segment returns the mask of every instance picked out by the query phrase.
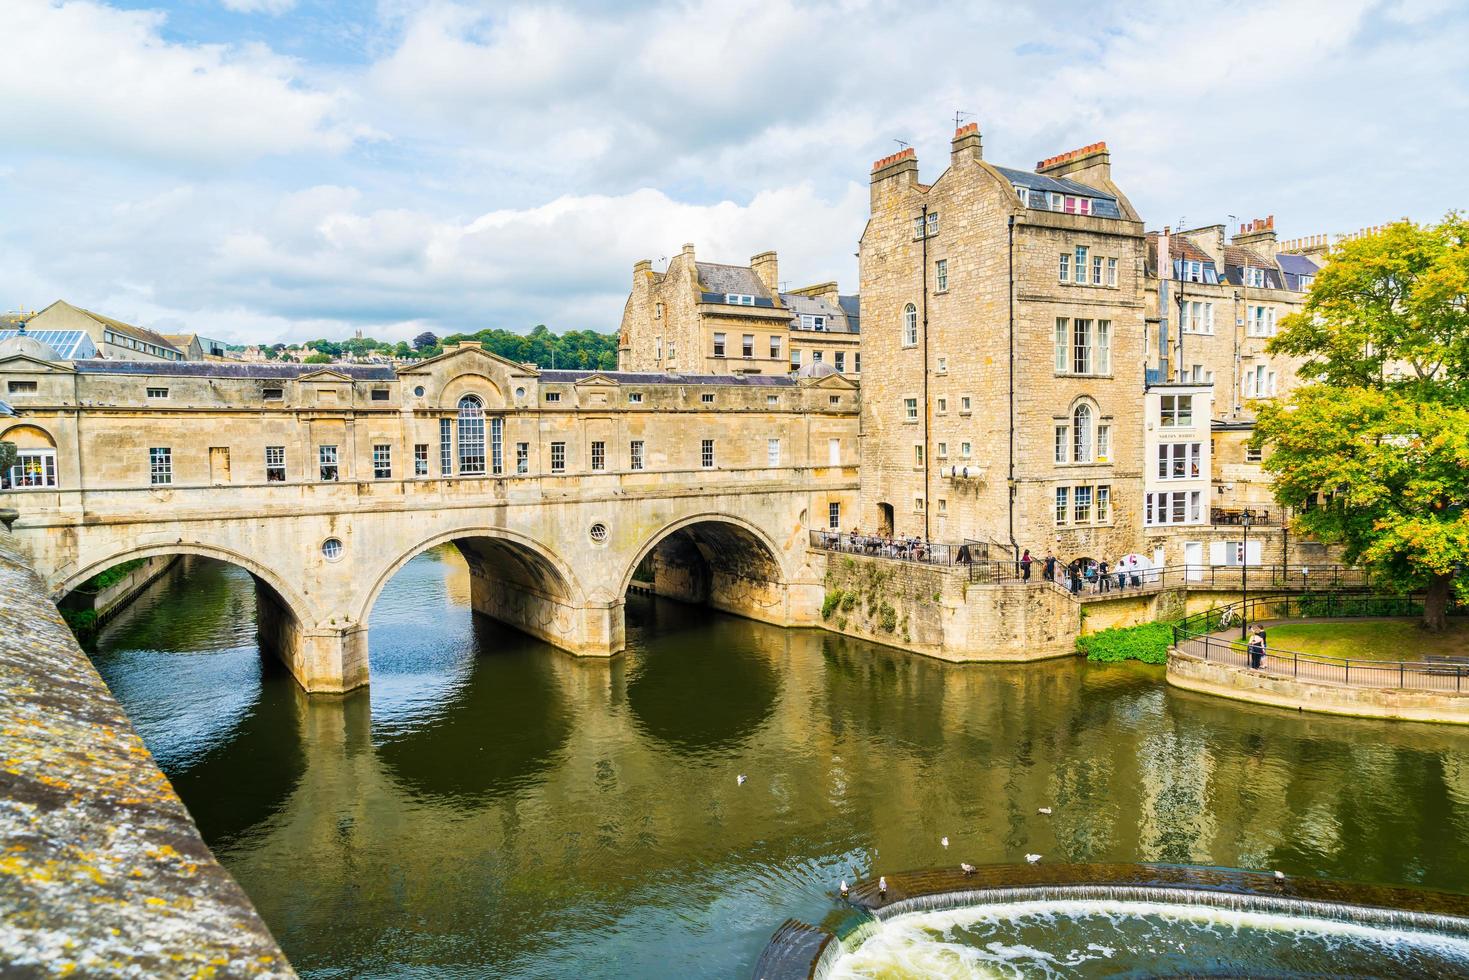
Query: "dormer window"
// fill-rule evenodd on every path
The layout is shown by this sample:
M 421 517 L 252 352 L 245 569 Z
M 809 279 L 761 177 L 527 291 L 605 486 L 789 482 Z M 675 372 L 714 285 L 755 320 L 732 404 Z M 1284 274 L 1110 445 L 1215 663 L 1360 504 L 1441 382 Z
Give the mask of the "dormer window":
M 1065 195 L 1064 200 L 1064 207 L 1065 213 L 1087 215 L 1091 213 L 1091 199 L 1069 195 Z
M 1298 277 L 1298 290 L 1304 292 L 1309 291 L 1315 277 L 1303 275 Z
M 1183 263 L 1184 271 L 1184 280 L 1190 282 L 1203 282 L 1203 264 L 1198 261 L 1186 261 Z
M 730 305 L 735 305 L 754 306 L 754 296 L 746 294 L 725 294 L 725 302 Z
M 1013 185 L 1020 203 L 1024 206 L 1029 206 L 1029 193 L 1028 189 L 1019 185 Z
M 801 319 L 803 329 L 814 331 L 826 331 L 826 316 L 822 315 L 803 314 Z
M 1058 192 L 1049 192 L 1047 195 L 1047 201 L 1049 209 L 1053 211 L 1062 211 L 1064 208 L 1064 195 Z
M 1246 266 L 1244 271 L 1246 284 L 1251 287 L 1264 288 L 1266 284 L 1265 269 L 1250 267 Z

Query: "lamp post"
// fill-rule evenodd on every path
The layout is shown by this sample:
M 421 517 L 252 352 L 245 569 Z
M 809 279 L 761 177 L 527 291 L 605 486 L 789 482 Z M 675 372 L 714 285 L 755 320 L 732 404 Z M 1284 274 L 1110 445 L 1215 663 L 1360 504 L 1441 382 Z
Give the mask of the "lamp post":
M 1252 512 L 1246 507 L 1241 516 L 1241 524 L 1243 531 L 1243 540 L 1241 556 L 1241 583 L 1242 589 L 1241 612 L 1241 641 L 1246 641 L 1246 625 L 1248 610 L 1248 582 L 1247 578 L 1248 560 L 1248 532 L 1253 520 Z

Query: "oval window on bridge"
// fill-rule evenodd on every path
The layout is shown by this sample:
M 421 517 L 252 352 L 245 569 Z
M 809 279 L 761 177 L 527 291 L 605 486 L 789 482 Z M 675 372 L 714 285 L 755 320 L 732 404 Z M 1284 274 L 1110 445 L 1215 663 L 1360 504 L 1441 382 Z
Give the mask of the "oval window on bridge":
M 326 539 L 321 546 L 322 553 L 327 560 L 332 561 L 339 560 L 342 556 L 344 548 L 343 543 L 338 539 L 334 537 Z
M 601 543 L 606 541 L 608 536 L 608 530 L 605 524 L 599 522 L 593 524 L 589 530 L 589 534 L 592 540 L 597 543 Z

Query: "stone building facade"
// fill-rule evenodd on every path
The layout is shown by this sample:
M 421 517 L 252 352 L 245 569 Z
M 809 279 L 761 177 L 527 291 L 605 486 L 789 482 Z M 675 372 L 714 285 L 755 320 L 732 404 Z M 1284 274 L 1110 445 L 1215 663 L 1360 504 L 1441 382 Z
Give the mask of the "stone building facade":
M 861 352 L 856 297 L 839 295 L 834 282 L 783 293 L 780 287 L 778 257 L 774 251 L 758 254 L 745 266 L 697 261 L 694 244 L 686 244 L 662 274 L 654 271 L 650 259 L 637 262 L 620 329 L 619 368 L 630 371 L 654 371 L 675 374 L 791 374 L 821 363 L 850 378 L 860 377 Z M 825 368 L 806 374 L 829 374 Z
M 101 357 L 123 360 L 158 361 L 183 361 L 187 356 L 161 334 L 57 300 L 42 310 L 25 318 L 28 332 L 81 330 L 89 335 Z
M 861 527 L 905 535 L 993 543 L 1002 551 L 1110 557 L 1135 549 L 1142 536 L 1142 409 L 1145 241 L 1141 221 L 1110 175 L 1110 155 L 1102 143 L 1043 161 L 1032 171 L 996 166 L 983 159 L 979 129 L 971 123 L 955 132 L 948 168 L 931 184 L 920 183 L 916 155 L 910 149 L 876 162 L 871 171 L 870 217 L 860 243 L 864 362 Z

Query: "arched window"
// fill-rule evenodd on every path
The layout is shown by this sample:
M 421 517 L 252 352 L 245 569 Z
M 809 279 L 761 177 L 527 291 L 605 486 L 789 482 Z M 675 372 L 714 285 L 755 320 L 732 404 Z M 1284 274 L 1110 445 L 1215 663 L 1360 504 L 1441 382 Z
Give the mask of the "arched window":
M 1076 407 L 1073 414 L 1073 461 L 1079 463 L 1090 462 L 1092 458 L 1092 412 L 1089 406 L 1084 403 Z
M 462 397 L 458 403 L 457 433 L 458 437 L 458 471 L 460 475 L 483 475 L 486 471 L 485 444 L 485 417 L 483 403 L 477 396 L 470 394 Z
M 918 342 L 918 322 L 916 306 L 910 303 L 905 306 L 903 314 L 903 346 L 915 346 Z

